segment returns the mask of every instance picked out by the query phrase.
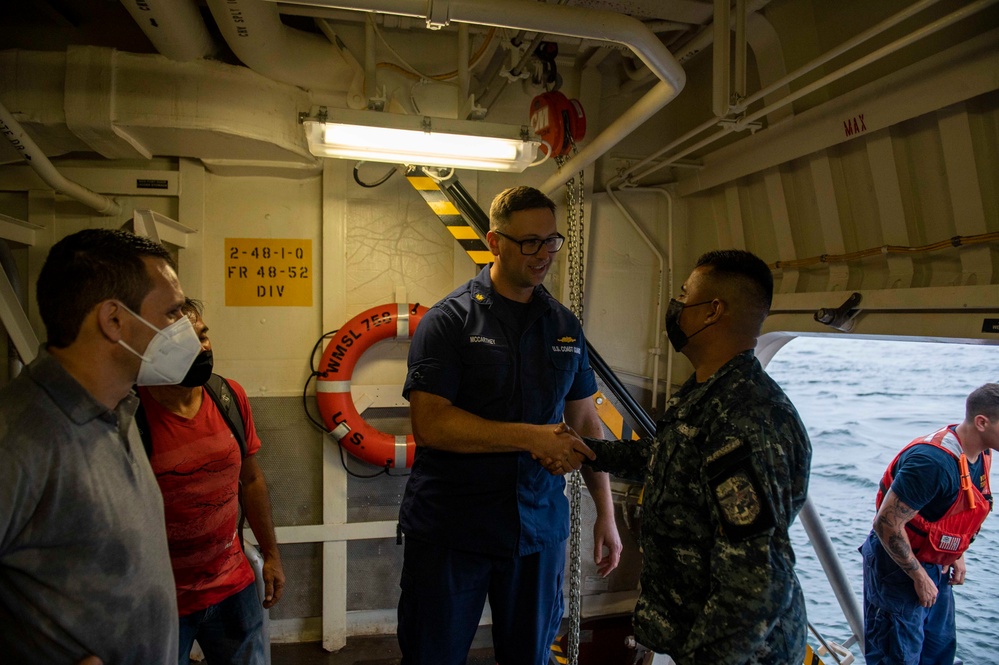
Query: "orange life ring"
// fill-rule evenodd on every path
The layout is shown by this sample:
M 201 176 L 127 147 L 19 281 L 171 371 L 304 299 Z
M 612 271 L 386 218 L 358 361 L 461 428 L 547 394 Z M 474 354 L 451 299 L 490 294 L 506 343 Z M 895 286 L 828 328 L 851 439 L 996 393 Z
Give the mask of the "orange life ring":
M 408 468 L 412 466 L 415 450 L 414 436 L 390 435 L 373 428 L 360 417 L 351 395 L 351 375 L 360 356 L 377 342 L 390 338 L 410 340 L 427 308 L 417 304 L 394 303 L 371 308 L 357 315 L 342 326 L 323 352 L 316 387 L 316 398 L 324 424 L 346 450 L 360 459 L 381 467 Z

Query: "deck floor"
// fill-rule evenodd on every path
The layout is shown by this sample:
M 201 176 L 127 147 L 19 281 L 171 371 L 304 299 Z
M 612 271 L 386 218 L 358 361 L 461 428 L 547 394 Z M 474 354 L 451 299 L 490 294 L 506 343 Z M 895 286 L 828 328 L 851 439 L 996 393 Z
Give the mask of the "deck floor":
M 271 646 L 271 665 L 400 665 L 401 655 L 396 637 L 394 636 L 348 638 L 346 647 L 335 653 L 329 653 L 322 649 L 321 643 L 275 644 Z M 472 648 L 466 665 L 494 665 L 493 652 L 491 648 Z
M 320 643 L 273 644 L 271 648 L 271 665 L 400 665 L 401 655 L 396 635 L 385 636 L 348 638 L 346 646 L 337 653 L 329 653 L 323 650 Z M 580 627 L 579 665 L 633 665 L 637 653 L 626 645 L 626 637 L 632 634 L 631 613 L 585 620 Z M 480 626 L 473 641 L 466 665 L 495 665 L 490 626 Z M 564 633 L 568 628 L 567 620 L 559 632 L 561 650 L 567 649 Z

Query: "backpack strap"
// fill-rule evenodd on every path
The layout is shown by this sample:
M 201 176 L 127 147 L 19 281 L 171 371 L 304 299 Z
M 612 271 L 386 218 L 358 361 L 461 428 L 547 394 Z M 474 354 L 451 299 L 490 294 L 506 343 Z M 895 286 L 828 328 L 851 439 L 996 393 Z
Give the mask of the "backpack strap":
M 224 377 L 213 373 L 204 387 L 236 438 L 243 458 L 247 457 L 247 446 L 245 432 L 245 418 L 234 395 L 230 384 Z M 244 533 L 244 527 L 246 520 L 246 512 L 244 507 L 242 481 L 239 481 L 237 490 L 239 513 L 237 532 L 241 549 L 245 552 Z
M 205 385 L 206 391 L 217 407 L 238 442 L 242 458 L 247 456 L 247 445 L 245 431 L 245 418 L 233 393 L 231 386 L 224 377 L 213 373 Z
M 245 431 L 245 419 L 228 381 L 220 375 L 212 374 L 205 386 L 207 392 L 235 437 L 240 448 L 241 456 L 245 458 L 247 454 L 247 445 Z M 153 443 L 147 415 L 140 400 L 134 417 L 147 457 L 151 458 L 153 449 Z
M 140 401 L 134 415 L 134 420 L 140 436 L 147 458 L 151 459 L 153 448 L 153 444 L 148 419 L 141 401 Z

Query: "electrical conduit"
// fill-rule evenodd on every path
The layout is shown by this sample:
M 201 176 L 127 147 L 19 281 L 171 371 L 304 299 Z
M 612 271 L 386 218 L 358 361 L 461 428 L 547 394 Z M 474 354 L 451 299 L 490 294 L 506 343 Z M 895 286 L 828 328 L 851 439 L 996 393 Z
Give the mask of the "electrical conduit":
M 716 141 L 732 131 L 787 105 L 807 94 L 893 52 L 930 32 L 934 32 L 994 2 L 994 0 L 983 0 L 974 5 L 970 11 L 967 7 L 937 21 L 861 59 L 814 82 L 805 88 L 772 103 L 731 125 L 664 161 L 653 163 L 656 159 L 697 135 L 717 125 L 717 118 L 712 118 L 648 156 L 620 176 L 627 182 L 635 182 L 646 176 L 671 164 L 689 154 Z M 805 65 L 774 82 L 738 103 L 733 111 L 742 112 L 751 105 L 835 58 L 878 35 L 940 1 L 938 0 L 922 0 L 891 16 L 869 29 L 839 45 Z M 650 168 L 641 170 L 651 164 Z
M 685 85 L 686 75 L 681 66 L 656 35 L 637 19 L 618 13 L 573 6 L 552 5 L 530 0 L 505 0 L 499 3 L 492 0 L 310 0 L 301 3 L 326 7 L 411 16 L 425 16 L 430 28 L 445 26 L 450 22 L 469 23 L 618 43 L 629 48 L 660 78 L 660 82 L 625 113 L 572 157 L 559 172 L 548 178 L 538 189 L 550 194 L 580 171 L 587 167 L 678 95 Z M 226 0 L 208 0 L 213 8 Z
M 43 181 L 56 191 L 75 199 L 95 210 L 102 215 L 115 216 L 121 212 L 121 207 L 114 199 L 94 192 L 66 178 L 60 174 L 46 156 L 24 130 L 2 103 L 0 103 L 0 132 L 11 144 L 28 164 L 36 171 Z
M 668 233 L 667 264 L 664 269 L 664 259 L 662 253 L 613 192 L 613 186 L 620 181 L 612 180 L 607 185 L 606 192 L 611 200 L 655 255 L 659 266 L 659 274 L 657 282 L 657 290 L 655 320 L 655 347 L 649 350 L 653 357 L 653 368 L 651 409 L 655 414 L 658 398 L 659 368 L 659 360 L 662 353 L 662 326 L 664 321 L 663 306 L 663 275 L 665 271 L 667 277 L 669 293 L 673 294 L 673 277 L 672 256 L 673 204 L 672 197 L 668 191 L 655 187 L 636 189 L 630 191 L 649 192 L 661 195 L 666 198 L 668 207 L 667 222 Z M 667 400 L 671 391 L 672 354 L 667 351 L 667 387 L 666 394 Z

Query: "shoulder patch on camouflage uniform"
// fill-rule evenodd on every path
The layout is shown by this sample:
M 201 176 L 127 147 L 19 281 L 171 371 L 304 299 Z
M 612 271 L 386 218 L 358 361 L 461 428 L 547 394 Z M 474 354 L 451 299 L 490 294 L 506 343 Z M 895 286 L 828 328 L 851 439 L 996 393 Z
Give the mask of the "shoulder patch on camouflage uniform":
M 706 468 L 709 486 L 720 515 L 722 529 L 729 540 L 741 540 L 767 531 L 773 528 L 775 520 L 766 494 L 750 459 L 751 451 L 748 445 L 732 445 L 730 440 L 719 454 L 710 455 Z
M 726 520 L 736 526 L 749 526 L 758 519 L 761 510 L 759 497 L 751 481 L 745 473 L 740 471 L 722 481 L 714 487 L 715 497 Z

